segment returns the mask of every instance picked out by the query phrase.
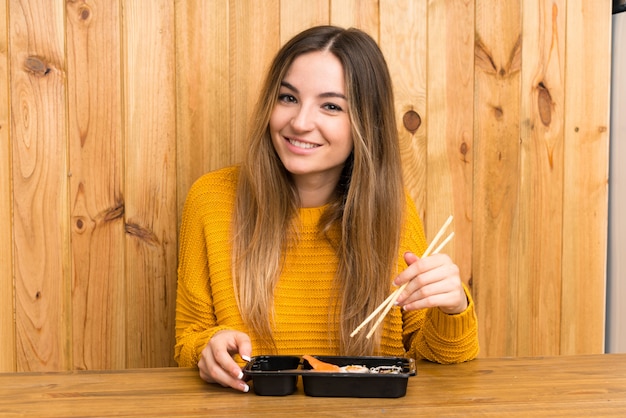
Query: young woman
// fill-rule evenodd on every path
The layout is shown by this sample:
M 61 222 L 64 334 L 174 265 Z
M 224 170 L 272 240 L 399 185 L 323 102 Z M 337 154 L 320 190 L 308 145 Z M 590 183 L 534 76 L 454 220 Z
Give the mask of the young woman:
M 242 164 L 206 174 L 192 186 L 186 201 L 180 235 L 179 281 L 177 298 L 175 359 L 180 366 L 198 366 L 201 378 L 246 392 L 249 388 L 241 378 L 241 362 L 256 354 L 366 355 L 408 356 L 444 363 L 460 362 L 474 358 L 478 352 L 477 324 L 472 299 L 459 278 L 459 269 L 446 254 L 417 258 L 427 249 L 422 224 L 403 184 L 391 81 L 384 57 L 373 39 L 360 30 L 320 25 L 298 34 L 278 52 L 267 75 L 253 119 L 254 124 Z M 364 331 L 351 338 L 350 333 L 399 286 L 408 284 L 372 339 Z

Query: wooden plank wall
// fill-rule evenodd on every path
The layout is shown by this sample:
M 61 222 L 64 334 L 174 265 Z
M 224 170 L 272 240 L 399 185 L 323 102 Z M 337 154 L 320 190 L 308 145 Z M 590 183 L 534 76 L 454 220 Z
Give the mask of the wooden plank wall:
M 178 224 L 187 190 L 202 173 L 236 162 L 245 143 L 246 122 L 267 64 L 280 45 L 299 30 L 319 23 L 362 27 L 379 42 L 387 58 L 394 83 L 407 186 L 431 236 L 451 213 L 454 217 L 455 240 L 449 249 L 476 298 L 483 356 L 543 355 L 603 352 L 604 345 L 604 308 L 607 220 L 608 141 L 611 3 L 576 0 L 335 0 L 270 0 L 262 2 L 239 0 L 0 0 L 0 199 L 0 371 L 130 368 L 172 365 Z
M 12 264 L 11 185 L 11 155 L 9 137 L 9 110 L 8 69 L 7 8 L 4 0 L 0 4 L 0 138 L 0 285 L 0 371 L 14 370 L 16 365 L 15 358 L 15 331 Z

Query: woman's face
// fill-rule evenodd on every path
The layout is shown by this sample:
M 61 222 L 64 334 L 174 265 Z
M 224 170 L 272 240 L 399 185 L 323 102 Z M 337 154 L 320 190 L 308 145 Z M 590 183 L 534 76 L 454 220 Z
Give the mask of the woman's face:
M 290 172 L 299 188 L 303 185 L 318 187 L 335 187 L 345 162 L 352 151 L 353 145 L 343 71 L 342 65 L 336 56 L 329 52 L 311 52 L 300 56 L 294 60 L 281 83 L 278 100 L 272 112 L 269 125 L 273 145 L 286 169 Z

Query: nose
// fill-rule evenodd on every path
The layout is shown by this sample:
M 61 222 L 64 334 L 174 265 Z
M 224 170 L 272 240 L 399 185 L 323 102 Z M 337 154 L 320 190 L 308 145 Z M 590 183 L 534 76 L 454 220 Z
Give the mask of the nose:
M 313 110 L 310 106 L 302 105 L 297 108 L 291 120 L 291 124 L 294 130 L 299 131 L 309 131 L 313 129 L 315 124 Z

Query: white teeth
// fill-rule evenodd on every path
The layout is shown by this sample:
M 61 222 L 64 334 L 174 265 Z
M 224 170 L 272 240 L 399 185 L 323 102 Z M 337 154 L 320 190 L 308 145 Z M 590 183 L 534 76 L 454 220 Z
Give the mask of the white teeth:
M 319 145 L 308 143 L 307 143 L 291 139 L 288 139 L 289 142 L 293 145 L 300 148 L 307 149 L 311 149 L 316 147 Z

